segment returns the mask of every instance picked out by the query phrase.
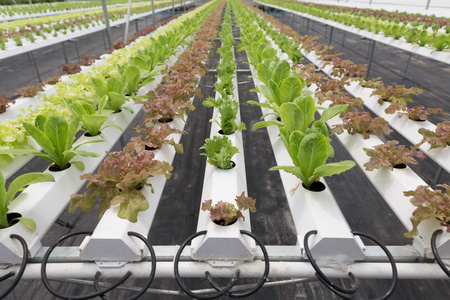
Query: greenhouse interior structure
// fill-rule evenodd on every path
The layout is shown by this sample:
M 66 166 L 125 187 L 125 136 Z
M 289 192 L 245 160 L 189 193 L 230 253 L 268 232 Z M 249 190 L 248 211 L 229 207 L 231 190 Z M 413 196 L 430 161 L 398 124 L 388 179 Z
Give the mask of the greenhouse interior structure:
M 0 0 L 0 299 L 271 299 L 447 299 L 450 295 L 450 6 L 449 0 L 115 0 L 72 1 Z

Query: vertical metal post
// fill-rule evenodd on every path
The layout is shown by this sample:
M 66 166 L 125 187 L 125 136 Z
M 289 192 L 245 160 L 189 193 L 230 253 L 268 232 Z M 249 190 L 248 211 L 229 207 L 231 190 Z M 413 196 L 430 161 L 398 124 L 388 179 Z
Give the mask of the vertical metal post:
M 138 26 L 138 19 L 135 19 L 136 32 L 138 32 L 139 31 Z
M 32 63 L 35 69 L 39 82 L 42 83 L 42 82 L 38 69 L 34 56 L 34 52 L 32 51 L 29 52 L 31 57 Z
M 369 79 L 369 76 L 373 59 L 374 49 L 375 49 L 376 41 L 373 40 L 371 46 L 368 65 L 366 72 L 366 78 Z
M 172 0 L 172 15 L 176 14 L 175 13 L 174 2 L 174 0 Z
M 62 50 L 64 58 L 66 64 L 68 64 L 68 58 L 67 56 L 65 47 L 64 42 L 61 42 Z
M 332 26 L 330 26 L 330 33 L 328 45 L 331 45 L 333 32 L 334 27 Z
M 106 0 L 101 0 L 102 2 L 102 6 L 104 18 L 106 29 L 108 45 L 110 49 L 112 45 L 112 37 L 111 30 L 109 22 L 108 12 L 107 11 Z
M 308 17 L 307 19 L 306 34 L 308 34 L 309 30 L 310 19 Z
M 412 55 L 412 52 L 410 52 L 407 62 L 402 78 L 404 80 L 406 77 L 407 72 L 409 65 Z
M 369 3 L 370 6 L 372 4 L 372 0 L 370 0 Z
M 292 28 L 293 28 L 294 22 L 294 13 L 292 13 L 291 27 Z
M 127 15 L 125 27 L 124 38 L 124 43 L 128 42 L 127 41 L 128 36 L 129 24 L 131 9 L 131 4 L 132 0 L 129 0 L 128 3 Z
M 154 0 L 151 0 L 152 14 L 152 25 L 156 24 L 155 23 L 155 13 L 154 4 Z
M 426 8 L 424 9 L 428 10 L 429 8 L 429 7 L 431 0 L 428 0 L 426 6 Z

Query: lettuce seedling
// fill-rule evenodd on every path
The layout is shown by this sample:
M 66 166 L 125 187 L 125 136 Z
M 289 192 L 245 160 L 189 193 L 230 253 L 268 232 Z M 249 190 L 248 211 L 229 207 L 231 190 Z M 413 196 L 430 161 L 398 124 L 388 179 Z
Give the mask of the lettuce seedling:
M 85 142 L 73 147 L 73 143 L 75 139 L 76 134 L 81 127 L 81 122 L 77 116 L 69 123 L 63 118 L 59 116 L 52 116 L 48 119 L 43 115 L 38 115 L 34 124 L 23 122 L 24 127 L 28 133 L 39 145 L 43 149 L 44 153 L 34 149 L 10 149 L 0 150 L 0 154 L 11 154 L 16 155 L 33 154 L 51 162 L 56 165 L 62 170 L 67 169 L 72 164 L 83 170 L 85 164 L 81 161 L 73 161 L 72 159 L 77 155 L 85 157 L 96 157 L 101 156 L 96 153 L 79 150 L 76 150 L 84 144 L 99 142 L 104 140 L 94 140 Z
M 232 157 L 239 152 L 238 148 L 234 146 L 229 138 L 225 136 L 220 137 L 215 135 L 212 139 L 206 139 L 204 145 L 199 148 L 205 150 L 205 153 L 200 154 L 208 157 L 207 162 L 212 165 L 218 168 L 223 169 L 231 169 L 233 166 L 231 160 Z
M 8 221 L 7 215 L 9 210 L 8 205 L 12 203 L 15 199 L 16 193 L 23 191 L 25 186 L 32 184 L 43 182 L 54 182 L 54 179 L 52 175 L 47 173 L 32 173 L 24 174 L 14 179 L 10 184 L 7 191 L 6 188 L 6 182 L 1 171 L 0 174 L 0 229 L 6 228 L 10 226 L 15 220 L 19 220 L 32 231 L 35 231 L 36 227 L 35 221 L 29 218 L 19 217 Z
M 418 186 L 415 190 L 405 191 L 404 194 L 407 198 L 409 196 L 413 197 L 410 201 L 413 205 L 417 207 L 412 214 L 410 219 L 413 226 L 412 230 L 410 232 L 403 234 L 407 237 L 412 237 L 418 235 L 418 225 L 423 221 L 432 218 L 437 218 L 441 223 L 441 225 L 446 227 L 448 232 L 450 232 L 450 186 L 446 184 L 436 185 L 446 189 L 446 193 L 438 189 L 434 190 L 431 189 L 427 186 Z
M 245 191 L 240 196 L 236 196 L 235 200 L 237 204 L 237 209 L 234 204 L 226 202 L 220 201 L 213 206 L 211 199 L 203 202 L 201 209 L 204 211 L 210 211 L 210 217 L 212 221 L 219 225 L 224 226 L 230 225 L 236 222 L 238 218 L 242 218 L 245 222 L 245 217 L 243 216 L 242 211 L 248 209 L 252 212 L 257 212 L 255 205 L 256 199 L 249 197 L 245 197 Z

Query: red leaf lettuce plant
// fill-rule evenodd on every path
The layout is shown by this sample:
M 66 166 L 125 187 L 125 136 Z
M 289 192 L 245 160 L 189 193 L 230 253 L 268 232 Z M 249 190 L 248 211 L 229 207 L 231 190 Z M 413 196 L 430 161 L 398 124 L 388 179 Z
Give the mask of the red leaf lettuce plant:
M 440 108 L 430 108 L 424 109 L 426 108 L 422 105 L 416 106 L 411 108 L 407 107 L 404 107 L 397 104 L 392 104 L 384 111 L 388 114 L 392 114 L 396 112 L 397 111 L 403 111 L 398 113 L 399 118 L 403 116 L 404 115 L 408 117 L 410 119 L 416 121 L 423 121 L 427 120 L 429 115 L 433 113 L 438 113 L 444 115 L 445 117 L 449 116 Z
M 368 139 L 370 135 L 381 135 L 382 133 L 389 134 L 393 130 L 388 126 L 388 122 L 384 119 L 380 117 L 372 118 L 368 112 L 362 111 L 358 111 L 354 112 L 346 112 L 342 118 L 343 124 L 334 125 L 330 132 L 340 134 L 345 130 L 352 135 L 358 133 L 362 134 L 364 139 Z
M 0 95 L 0 114 L 4 113 L 6 110 L 10 105 L 15 103 L 15 100 L 11 100 L 9 97 L 2 95 Z
M 69 74 L 67 75 L 79 73 L 81 70 L 81 68 L 79 64 L 69 63 L 68 64 L 64 64 L 63 63 L 62 68 L 58 68 L 60 73 Z
M 37 92 L 42 91 L 44 91 L 43 87 L 45 87 L 41 84 L 37 84 L 39 85 L 30 85 L 26 87 L 20 89 L 16 91 L 15 95 L 20 95 L 24 97 L 32 97 L 36 96 Z
M 183 144 L 177 144 L 173 138 L 169 140 L 167 137 L 172 134 L 182 134 L 186 132 L 169 126 L 168 124 L 163 123 L 156 126 L 146 128 L 142 128 L 138 125 L 135 129 L 137 133 L 143 132 L 144 136 L 140 135 L 136 137 L 130 138 L 134 142 L 134 146 L 137 152 L 141 152 L 145 150 L 145 145 L 149 148 L 156 149 L 160 149 L 165 144 L 173 146 L 176 152 L 182 154 L 183 152 Z
M 235 200 L 237 204 L 237 209 L 234 204 L 226 202 L 220 201 L 213 205 L 211 199 L 203 202 L 201 209 L 204 211 L 210 211 L 210 217 L 212 221 L 219 225 L 224 226 L 230 225 L 236 222 L 238 218 L 242 218 L 244 222 L 245 219 L 242 213 L 243 210 L 250 209 L 251 212 L 257 212 L 255 205 L 256 199 L 249 197 L 245 197 L 245 191 L 240 196 L 236 196 Z
M 412 223 L 413 227 L 411 231 L 405 234 L 406 237 L 412 237 L 418 235 L 418 225 L 423 221 L 432 218 L 437 218 L 441 223 L 441 225 L 446 227 L 448 232 L 450 232 L 450 186 L 446 184 L 438 185 L 439 186 L 445 188 L 446 192 L 438 189 L 434 190 L 431 189 L 427 186 L 420 186 L 416 188 L 416 190 L 405 191 L 404 194 L 407 198 L 409 196 L 414 197 L 410 200 L 413 205 L 417 207 L 413 213 L 410 219 Z
M 395 166 L 402 164 L 415 164 L 419 163 L 414 159 L 414 156 L 421 159 L 425 159 L 426 158 L 423 152 L 417 151 L 417 147 L 413 146 L 408 150 L 404 145 L 396 146 L 400 143 L 396 140 L 392 140 L 385 143 L 373 147 L 373 149 L 367 148 L 362 148 L 370 158 L 370 161 L 364 164 L 367 171 L 371 171 L 383 167 L 389 167 L 392 171 Z
M 383 104 L 383 101 L 388 102 L 406 107 L 408 102 L 409 103 L 413 102 L 412 98 L 408 95 L 422 94 L 422 90 L 417 88 L 405 88 L 403 85 L 389 86 L 386 87 L 382 85 L 377 88 L 371 95 L 377 95 L 381 97 L 377 100 L 379 104 Z
M 444 122 L 437 124 L 436 128 L 434 132 L 430 130 L 423 128 L 419 128 L 419 133 L 423 135 L 423 139 L 419 144 L 419 145 L 423 144 L 427 141 L 431 146 L 429 150 L 436 148 L 443 147 L 447 147 L 450 143 L 450 121 L 444 121 Z
M 136 152 L 132 144 L 128 144 L 122 151 L 110 152 L 100 166 L 96 174 L 90 173 L 82 174 L 81 180 L 87 179 L 89 181 L 85 194 L 75 194 L 71 195 L 71 203 L 69 209 L 69 213 L 74 213 L 78 207 L 85 212 L 89 212 L 92 208 L 98 198 L 102 199 L 100 203 L 100 210 L 99 219 L 111 205 L 120 204 L 118 218 L 127 219 L 131 222 L 136 222 L 138 213 L 149 209 L 149 204 L 145 196 L 141 190 L 144 186 L 148 186 L 152 188 L 151 184 L 145 181 L 150 177 L 160 175 L 164 175 L 168 180 L 171 176 L 172 166 L 166 162 L 162 162 L 154 159 L 155 155 L 153 152 L 149 151 Z

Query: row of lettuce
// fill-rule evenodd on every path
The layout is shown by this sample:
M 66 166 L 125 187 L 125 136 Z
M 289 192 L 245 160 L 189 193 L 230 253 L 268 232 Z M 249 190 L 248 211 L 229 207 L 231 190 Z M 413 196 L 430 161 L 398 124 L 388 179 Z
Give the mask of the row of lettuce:
M 32 4 L 20 5 L 0 6 L 0 16 L 8 16 L 12 17 L 18 15 L 27 15 L 44 13 L 57 12 L 65 13 L 71 10 L 97 8 L 101 8 L 101 1 L 77 1 L 75 2 L 67 2 L 45 3 L 36 3 Z M 121 0 L 106 0 L 107 5 L 114 5 L 121 4 L 126 5 L 129 1 Z M 138 0 L 132 0 L 133 3 L 140 2 L 144 1 Z
M 428 46 L 437 51 L 443 51 L 450 48 L 450 24 L 448 18 L 430 20 L 423 18 L 416 17 L 414 22 L 414 18 L 399 18 L 379 17 L 377 13 L 367 15 L 355 13 L 351 10 L 345 11 L 330 8 L 326 6 L 318 6 L 296 1 L 286 0 L 261 0 L 262 3 L 271 4 L 290 9 L 350 26 L 378 34 L 383 34 L 396 40 L 400 39 L 408 43 L 420 45 L 421 47 Z
M 5 50 L 13 46 L 23 46 L 24 39 L 28 41 L 33 44 L 37 39 L 45 40 L 51 37 L 56 37 L 59 35 L 64 35 L 85 29 L 92 28 L 97 26 L 104 25 L 103 11 L 100 9 L 87 12 L 76 12 L 59 15 L 34 18 L 0 23 L 0 49 Z M 123 7 L 115 7 L 108 10 L 108 16 L 111 21 L 116 21 L 126 18 L 127 9 Z M 131 15 L 141 14 L 152 11 L 151 5 L 145 3 L 133 5 L 131 11 Z M 160 1 L 154 5 L 155 9 L 171 6 L 171 1 L 165 1 Z
M 387 121 L 380 117 L 372 118 L 370 114 L 364 110 L 364 104 L 360 98 L 355 99 L 343 89 L 349 78 L 362 77 L 352 73 L 352 64 L 346 63 L 350 68 L 346 68 L 336 60 L 337 56 L 329 54 L 329 47 L 318 44 L 309 37 L 301 37 L 295 31 L 256 9 L 257 13 L 245 14 L 245 21 L 251 23 L 246 27 L 242 24 L 242 48 L 247 51 L 251 63 L 257 71 L 258 78 L 263 84 L 256 87 L 256 91 L 260 93 L 268 100 L 264 103 L 252 102 L 252 103 L 272 110 L 278 121 L 262 121 L 254 125 L 254 129 L 273 125 L 279 127 L 280 135 L 293 162 L 293 166 L 276 166 L 270 170 L 283 170 L 298 177 L 306 188 L 311 187 L 318 178 L 338 174 L 353 167 L 355 163 L 351 161 L 342 161 L 338 163 L 326 163 L 327 159 L 333 156 L 334 152 L 330 142 L 330 134 L 341 133 L 345 130 L 350 134 L 360 134 L 365 138 L 374 135 L 389 134 L 391 130 Z M 392 140 L 371 149 L 364 149 L 371 160 L 364 165 L 368 171 L 384 167 L 392 169 L 399 164 L 417 164 L 416 158 L 425 158 L 424 154 L 416 149 L 423 143 L 429 142 L 432 148 L 450 146 L 449 120 L 437 125 L 435 132 L 423 128 L 419 131 L 424 137 L 421 143 L 408 148 Z M 411 203 L 417 207 L 411 218 L 413 230 L 405 235 L 410 237 L 418 234 L 417 226 L 423 220 L 436 217 L 447 227 L 450 220 L 450 185 L 442 184 L 446 192 L 439 189 L 433 190 L 425 186 L 419 186 L 416 190 L 403 192 L 406 197 L 412 196 Z M 314 51 L 333 66 L 335 75 L 340 79 L 330 79 L 322 74 L 316 72 L 313 65 L 302 66 L 294 62 L 299 59 L 297 54 L 289 56 L 290 60 L 280 60 L 275 50 L 265 38 L 266 33 L 276 43 L 281 40 L 278 36 L 285 34 L 309 51 Z M 380 95 L 381 102 L 386 101 L 393 102 L 387 110 L 392 110 L 393 106 L 406 107 L 407 103 L 412 101 L 408 94 L 415 91 L 399 87 L 386 87 L 378 80 L 360 80 L 363 85 L 378 88 L 374 91 L 374 95 Z M 331 106 L 323 111 L 319 119 L 315 119 L 316 105 L 310 91 L 303 89 L 313 83 L 317 85 L 315 96 L 319 104 L 332 100 Z M 329 132 L 324 122 L 338 115 L 344 124 L 334 125 Z M 380 88 L 394 93 L 398 89 L 400 96 L 385 100 L 380 94 Z M 426 119 L 426 114 L 418 114 Z M 281 41 L 280 48 L 285 47 Z M 257 17 L 259 13 L 263 18 Z
M 180 133 L 166 124 L 159 125 L 158 120 L 178 117 L 193 108 L 190 99 L 196 94 L 199 75 L 205 73 L 205 65 L 217 28 L 217 11 L 212 14 L 219 1 L 215 1 L 201 7 L 192 13 L 179 18 L 167 28 L 158 32 L 158 36 L 141 40 L 128 48 L 116 52 L 102 65 L 86 74 L 79 73 L 70 77 L 72 81 L 59 83 L 57 92 L 46 98 L 45 104 L 35 108 L 36 112 L 32 115 L 22 116 L 17 121 L 24 117 L 31 121 L 15 124 L 21 127 L 21 131 L 29 133 L 46 152 L 39 156 L 45 158 L 62 156 L 62 162 L 67 162 L 66 169 L 72 164 L 76 167 L 83 166 L 72 160 L 76 155 L 95 156 L 99 154 L 86 152 L 73 148 L 74 135 L 84 124 L 77 115 L 83 109 L 90 115 L 99 116 L 101 110 L 111 112 L 120 110 L 120 106 L 126 101 L 134 101 L 142 103 L 145 114 L 145 128 L 137 127 L 135 131 L 145 133 L 134 138 L 121 151 L 109 152 L 96 174 L 88 173 L 81 177 L 90 181 L 84 195 L 72 195 L 70 212 L 79 208 L 88 212 L 100 196 L 101 215 L 111 205 L 120 203 L 119 217 L 135 222 L 138 212 L 148 208 L 148 202 L 139 190 L 142 186 L 150 185 L 146 181 L 149 177 L 160 175 L 170 177 L 171 166 L 167 163 L 155 160 L 155 153 L 145 148 L 158 149 L 164 143 L 173 144 L 180 153 L 183 149 L 165 138 L 172 133 Z M 193 32 L 197 32 L 189 48 L 180 55 L 176 64 L 170 68 L 155 91 L 150 92 L 151 96 L 138 97 L 134 96 L 140 84 L 151 81 L 168 57 L 174 54 L 175 49 Z M 3 154 L 30 151 L 36 153 L 33 149 L 4 150 Z M 8 201 L 2 202 L 2 219 L 6 219 Z M 45 112 L 52 106 L 56 107 L 49 115 Z M 72 94 L 68 95 L 68 89 L 74 89 Z M 153 110 L 148 107 L 158 107 Z M 191 86 L 189 90 L 183 88 Z

